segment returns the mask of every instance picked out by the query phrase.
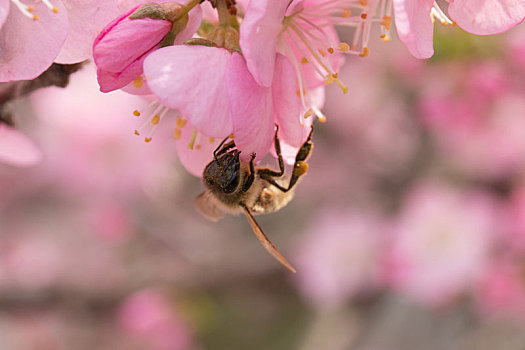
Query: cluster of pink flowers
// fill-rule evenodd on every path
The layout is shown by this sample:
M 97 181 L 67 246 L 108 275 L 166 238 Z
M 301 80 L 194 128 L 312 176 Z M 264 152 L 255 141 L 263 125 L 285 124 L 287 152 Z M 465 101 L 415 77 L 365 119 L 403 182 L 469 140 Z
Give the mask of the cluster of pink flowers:
M 206 143 L 215 145 L 217 140 L 232 134 L 246 161 L 254 151 L 259 161 L 271 149 L 274 124 L 279 125 L 281 140 L 290 155 L 303 141 L 315 116 L 323 122 L 326 118 L 322 112 L 325 85 L 336 83 L 345 93 L 351 89 L 339 77 L 338 72 L 346 55 L 369 56 L 368 43 L 372 27 L 377 24 L 385 41 L 390 41 L 394 14 L 398 35 L 415 57 L 424 58 L 432 56 L 432 22 L 438 18 L 443 24 L 454 23 L 475 34 L 491 34 L 507 30 L 522 21 L 525 16 L 525 1 L 484 1 L 481 7 L 471 1 L 456 1 L 451 3 L 448 10 L 452 20 L 432 1 L 410 0 L 343 0 L 333 1 L 321 0 L 287 1 L 282 0 L 242 1 L 215 1 L 218 17 L 207 3 L 195 0 L 184 3 L 157 1 L 140 7 L 140 1 L 108 25 L 95 40 L 93 50 L 101 91 L 107 92 L 120 88 L 131 93 L 151 96 L 155 106 L 147 112 L 145 124 L 151 124 L 150 129 L 155 129 L 171 108 L 178 114 L 174 135 L 178 142 L 186 135 L 186 147 L 178 146 L 181 157 L 190 171 L 197 175 L 211 156 L 197 156 L 195 151 L 211 148 Z M 352 43 L 341 42 L 335 30 L 337 26 L 352 28 L 354 32 Z M 151 132 L 144 139 L 151 141 Z

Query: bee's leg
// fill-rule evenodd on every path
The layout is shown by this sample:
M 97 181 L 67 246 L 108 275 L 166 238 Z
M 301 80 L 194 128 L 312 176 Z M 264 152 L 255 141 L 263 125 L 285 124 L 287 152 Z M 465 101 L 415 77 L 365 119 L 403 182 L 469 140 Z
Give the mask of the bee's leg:
M 252 185 L 254 181 L 255 177 L 254 160 L 257 154 L 253 153 L 251 155 L 250 163 L 249 161 L 250 170 L 250 174 L 247 179 L 243 186 L 243 191 L 246 192 Z
M 228 135 L 219 145 L 213 152 L 214 158 L 215 159 L 220 155 L 225 153 L 227 151 L 235 146 L 234 140 L 231 141 L 225 144 L 226 140 L 227 141 L 229 137 Z
M 284 174 L 285 169 L 284 162 L 281 152 L 280 142 L 278 136 L 278 132 L 279 128 L 276 124 L 276 129 L 274 137 L 274 147 L 278 158 L 279 166 L 280 171 L 275 171 L 271 169 L 264 168 L 262 169 L 258 169 L 258 173 L 262 178 L 267 179 L 275 177 L 280 177 L 284 175 Z
M 306 140 L 300 148 L 296 155 L 292 175 L 289 183 L 287 188 L 284 187 L 278 184 L 273 180 L 272 176 L 267 176 L 264 172 L 263 174 L 259 173 L 261 177 L 282 191 L 286 192 L 292 189 L 295 185 L 301 176 L 305 174 L 308 168 L 307 160 L 310 155 L 313 148 L 313 143 L 311 140 L 313 132 L 313 125 L 311 130 Z

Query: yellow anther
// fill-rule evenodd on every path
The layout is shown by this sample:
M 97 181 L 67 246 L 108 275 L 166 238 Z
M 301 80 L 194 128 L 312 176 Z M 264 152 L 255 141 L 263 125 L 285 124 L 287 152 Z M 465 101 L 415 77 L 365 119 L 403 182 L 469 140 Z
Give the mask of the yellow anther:
M 358 3 L 363 6 L 367 6 L 368 5 L 368 1 L 366 0 L 359 0 Z
M 138 89 L 142 87 L 143 85 L 143 77 L 141 76 L 139 77 L 134 80 L 133 80 L 132 84 L 133 88 Z
M 151 121 L 152 124 L 154 125 L 158 125 L 160 121 L 160 116 L 159 114 L 155 114 Z
M 338 44 L 337 47 L 338 50 L 345 52 L 350 50 L 350 46 L 346 42 L 342 42 Z
M 146 137 L 144 141 L 147 143 L 148 143 L 153 139 L 150 137 Z
M 178 140 L 181 138 L 181 134 L 182 130 L 177 128 L 174 130 L 174 134 L 173 134 L 175 139 Z
M 59 12 L 59 9 L 57 7 L 53 7 L 52 10 L 52 12 L 57 13 Z
M 234 134 L 233 133 L 229 135 L 229 138 L 233 139 L 234 138 Z
M 386 34 L 382 34 L 381 33 L 380 38 L 384 39 L 386 36 Z
M 215 142 L 215 138 L 214 137 L 210 137 L 209 136 L 208 141 L 210 144 Z
M 305 112 L 304 117 L 306 119 L 312 115 L 313 114 L 313 110 L 310 108 Z
M 199 144 L 198 144 L 194 147 L 198 150 L 199 150 L 203 147 Z
M 457 24 L 454 20 L 452 23 L 453 28 L 454 27 L 458 26 L 457 25 Z
M 331 76 L 333 77 L 331 78 L 338 79 L 338 73 L 333 73 Z
M 38 14 L 34 14 L 33 16 L 33 20 L 38 20 L 39 19 L 39 15 Z
M 385 36 L 387 37 L 384 37 L 383 41 L 386 42 L 390 42 L 391 41 L 391 37 L 389 36 Z
M 33 12 L 34 10 L 34 6 L 31 6 L 31 5 L 27 7 L 27 11 L 29 12 Z
M 331 54 L 335 53 L 334 52 L 334 49 L 330 47 L 330 48 L 327 49 L 327 51 Z
M 362 53 L 358 55 L 361 57 L 365 57 L 369 56 L 370 52 L 368 47 L 366 46 L 364 46 L 363 49 Z
M 389 16 L 383 16 L 382 21 L 379 23 L 384 26 L 391 25 L 392 21 L 392 18 Z
M 137 110 L 134 110 L 133 112 L 133 116 L 134 115 L 138 117 L 142 114 Z
M 362 13 L 360 16 L 361 18 L 365 20 L 366 18 L 367 20 L 367 13 Z
M 307 64 L 308 62 L 307 58 L 305 57 L 304 56 L 301 60 L 302 65 L 303 64 Z
M 318 116 L 318 118 L 319 122 L 324 123 L 328 120 L 327 119 L 326 116 L 322 115 Z
M 177 117 L 176 122 L 176 127 L 180 129 L 181 129 L 186 125 L 187 121 L 187 120 L 181 117 Z
M 138 130 L 135 130 L 134 133 L 135 135 L 139 136 L 140 134 Z
M 344 18 L 349 18 L 351 15 L 352 14 L 350 9 L 348 8 L 344 8 L 346 9 L 343 9 L 341 16 Z

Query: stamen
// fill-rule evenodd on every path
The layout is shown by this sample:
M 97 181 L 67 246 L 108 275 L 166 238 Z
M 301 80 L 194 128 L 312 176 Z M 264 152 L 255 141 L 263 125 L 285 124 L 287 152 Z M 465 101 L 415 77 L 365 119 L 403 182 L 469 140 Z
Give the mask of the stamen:
M 370 55 L 369 54 L 370 52 L 368 47 L 366 46 L 364 46 L 363 49 L 362 53 L 358 56 L 362 57 L 366 57 Z
M 342 42 L 337 45 L 337 49 L 340 51 L 345 52 L 350 50 L 350 46 L 346 43 L 344 42 Z
M 434 22 L 436 18 L 440 21 L 442 25 L 452 25 L 455 23 L 454 22 L 450 20 L 440 8 L 438 4 L 435 1 L 432 10 L 431 8 L 431 13 L 430 15 L 432 19 L 433 23 Z
M 29 18 L 34 20 L 38 20 L 39 19 L 39 15 L 35 13 L 31 13 L 35 10 L 33 6 L 29 6 L 23 3 L 19 0 L 11 0 L 11 1 L 20 11 L 23 15 Z
M 53 5 L 49 0 L 41 0 L 43 4 L 44 3 L 51 11 L 52 9 L 52 12 L 57 13 L 59 12 L 58 8 Z
M 181 138 L 181 134 L 182 130 L 177 128 L 174 131 L 174 137 L 177 141 L 178 140 Z
M 194 128 L 192 136 L 188 145 L 188 148 L 192 150 L 194 149 L 194 145 L 196 140 L 197 134 L 197 130 L 195 129 Z
M 345 8 L 344 10 L 343 8 L 343 11 L 341 15 L 344 18 L 349 18 L 351 15 L 351 10 L 349 8 Z

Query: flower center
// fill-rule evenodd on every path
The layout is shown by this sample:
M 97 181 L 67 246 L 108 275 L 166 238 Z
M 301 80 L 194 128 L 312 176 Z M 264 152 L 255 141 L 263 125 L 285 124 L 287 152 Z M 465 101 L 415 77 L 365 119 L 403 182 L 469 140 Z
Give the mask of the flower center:
M 11 0 L 12 3 L 20 10 L 22 14 L 29 18 L 34 20 L 38 20 L 39 18 L 39 14 L 35 13 L 35 9 L 33 5 L 28 5 L 24 3 L 20 0 Z M 58 13 L 59 9 L 52 4 L 49 0 L 39 0 L 41 2 L 51 11 L 54 13 Z M 33 2 L 36 2 L 37 0 L 33 0 Z
M 158 126 L 169 110 L 169 108 L 163 105 L 157 100 L 155 100 L 148 105 L 141 111 L 137 110 L 133 111 L 133 114 L 138 117 L 142 116 L 143 114 L 147 116 L 145 121 L 139 128 L 134 131 L 135 135 L 140 136 L 145 130 L 149 129 L 145 137 L 145 142 L 150 142 Z

